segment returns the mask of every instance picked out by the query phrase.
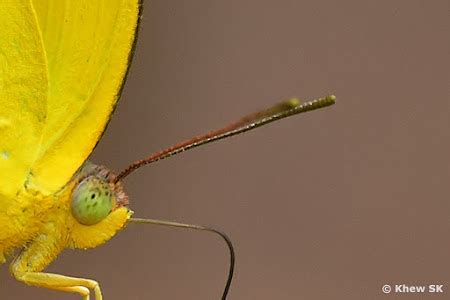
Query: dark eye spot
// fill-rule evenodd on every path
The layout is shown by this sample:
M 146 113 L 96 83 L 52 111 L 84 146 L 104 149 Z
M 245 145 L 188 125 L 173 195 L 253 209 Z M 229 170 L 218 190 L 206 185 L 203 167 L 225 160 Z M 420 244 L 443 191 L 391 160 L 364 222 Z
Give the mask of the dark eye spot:
M 95 198 L 95 194 L 92 194 L 91 197 L 91 199 L 94 199 Z

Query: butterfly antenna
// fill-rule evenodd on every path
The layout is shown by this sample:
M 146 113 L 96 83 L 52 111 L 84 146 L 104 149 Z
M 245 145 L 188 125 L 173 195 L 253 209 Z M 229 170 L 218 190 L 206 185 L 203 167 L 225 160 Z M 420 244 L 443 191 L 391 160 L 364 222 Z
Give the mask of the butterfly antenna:
M 218 235 L 225 241 L 227 245 L 229 250 L 230 262 L 228 276 L 221 300 L 225 300 L 228 294 L 231 284 L 234 272 L 235 264 L 235 253 L 233 245 L 229 237 L 224 233 L 219 230 L 209 227 L 197 225 L 186 224 L 168 221 L 158 220 L 153 219 L 131 218 L 130 222 L 134 223 L 147 224 L 160 225 L 181 228 L 206 231 L 214 233 Z
M 336 98 L 333 94 L 326 97 L 318 99 L 301 104 L 299 100 L 295 98 L 282 102 L 263 110 L 250 114 L 227 126 L 190 139 L 163 150 L 155 153 L 144 159 L 134 162 L 116 176 L 115 183 L 127 176 L 137 169 L 143 166 L 175 155 L 190 149 L 219 140 L 239 134 L 259 127 L 278 120 L 298 114 L 326 107 L 334 104 Z

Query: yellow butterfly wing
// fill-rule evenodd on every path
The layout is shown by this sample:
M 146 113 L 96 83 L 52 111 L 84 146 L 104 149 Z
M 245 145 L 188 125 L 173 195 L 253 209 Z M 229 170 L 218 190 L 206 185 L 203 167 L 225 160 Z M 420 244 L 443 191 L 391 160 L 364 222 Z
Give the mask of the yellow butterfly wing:
M 92 151 L 101 136 L 118 99 L 128 67 L 139 16 L 139 0 L 79 0 L 75 1 L 51 0 L 32 0 L 32 4 L 42 40 L 48 74 L 48 91 L 40 99 L 35 101 L 46 113 L 42 121 L 46 125 L 31 133 L 29 129 L 23 139 L 17 139 L 15 149 L 8 152 L 12 166 L 29 166 L 25 175 L 22 170 L 18 177 L 23 177 L 22 184 L 26 181 L 27 186 L 46 194 L 54 193 L 66 184 Z M 21 120 L 11 120 L 15 128 L 25 123 L 31 127 L 29 120 L 40 116 L 27 106 L 26 110 L 30 116 L 19 117 L 22 111 L 13 106 L 10 110 Z M 33 157 L 27 153 L 27 161 L 17 155 L 20 148 L 24 147 L 24 138 L 35 152 Z M 38 46 L 25 41 L 23 46 L 39 50 Z M 22 81 L 23 87 L 29 90 L 28 82 Z M 0 170 L 1 176 L 8 177 L 4 170 Z M 16 35 L 17 31 L 13 30 L 9 35 Z M 25 61 L 27 66 L 34 62 Z M 2 105 L 7 99 L 0 99 Z M 1 182 L 9 182 L 5 177 Z M 5 144 L 11 143 L 10 138 Z M 32 136 L 32 141 L 28 140 Z
M 19 189 L 23 186 L 28 177 L 29 171 L 37 156 L 37 147 L 41 142 L 41 138 L 47 118 L 47 88 L 48 84 L 46 60 L 35 15 L 27 0 L 4 0 L 0 5 L 0 153 L 0 211 L 5 205 L 1 203 L 14 197 Z
M 139 17 L 139 0 L 82 0 L 72 1 L 50 0 L 32 0 L 41 31 L 48 62 L 49 84 L 47 107 L 47 120 L 37 159 L 31 171 L 33 175 L 29 182 L 45 191 L 54 192 L 63 186 L 90 154 L 103 132 L 118 99 L 128 67 Z

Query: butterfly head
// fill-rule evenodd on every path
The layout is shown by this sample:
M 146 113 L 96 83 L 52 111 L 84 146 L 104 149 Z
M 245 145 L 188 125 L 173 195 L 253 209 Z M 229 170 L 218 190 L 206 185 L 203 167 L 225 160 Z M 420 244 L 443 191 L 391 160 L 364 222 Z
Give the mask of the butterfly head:
M 114 176 L 106 169 L 102 167 L 90 165 L 88 168 L 91 172 L 80 180 L 72 193 L 71 206 L 72 215 L 78 222 L 84 225 L 93 225 L 98 223 L 105 219 L 112 211 L 118 208 L 125 207 L 128 205 L 128 197 L 124 192 L 121 183 L 113 183 Z
M 75 184 L 70 196 L 70 211 L 73 227 L 71 231 L 71 246 L 75 248 L 90 248 L 95 247 L 107 241 L 125 226 L 133 212 L 128 207 L 128 197 L 125 193 L 121 182 L 115 182 L 115 174 L 104 167 L 95 165 L 87 162 L 80 171 L 75 178 Z

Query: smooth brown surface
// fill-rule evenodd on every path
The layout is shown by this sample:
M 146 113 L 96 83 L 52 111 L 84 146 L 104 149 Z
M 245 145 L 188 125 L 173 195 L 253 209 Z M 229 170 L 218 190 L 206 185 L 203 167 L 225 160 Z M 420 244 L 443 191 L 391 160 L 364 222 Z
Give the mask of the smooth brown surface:
M 119 106 L 106 133 L 91 160 L 118 170 L 133 161 L 180 140 L 222 125 L 244 114 L 291 96 L 298 96 L 306 100 L 332 93 L 338 95 L 338 104 L 325 110 L 306 114 L 148 166 L 127 178 L 125 184 L 137 216 L 215 225 L 229 233 L 235 243 L 237 254 L 236 276 L 229 299 L 450 299 L 450 175 L 449 28 L 450 1 L 286 1 L 239 0 L 227 1 L 153 1 L 146 3 L 135 59 Z M 226 275 L 228 261 L 225 245 L 213 235 L 133 224 L 103 247 L 88 251 L 65 251 L 47 271 L 97 279 L 101 283 L 105 300 L 132 299 L 219 299 Z M 79 296 L 25 286 L 12 280 L 4 264 L 0 272 L 0 299 L 80 299 Z M 444 294 L 382 294 L 382 284 L 444 284 Z

